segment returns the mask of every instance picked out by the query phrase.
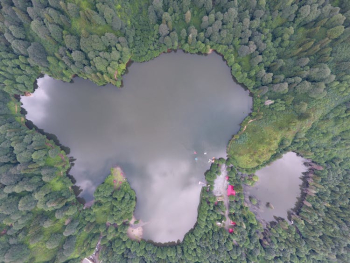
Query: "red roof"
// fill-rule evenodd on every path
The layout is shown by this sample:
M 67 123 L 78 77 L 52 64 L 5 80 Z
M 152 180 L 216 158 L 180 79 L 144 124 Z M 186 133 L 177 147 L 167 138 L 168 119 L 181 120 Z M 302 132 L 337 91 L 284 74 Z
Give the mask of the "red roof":
M 236 193 L 234 189 L 234 186 L 230 185 L 229 184 L 227 191 L 227 196 L 233 195 L 234 197 L 236 194 Z

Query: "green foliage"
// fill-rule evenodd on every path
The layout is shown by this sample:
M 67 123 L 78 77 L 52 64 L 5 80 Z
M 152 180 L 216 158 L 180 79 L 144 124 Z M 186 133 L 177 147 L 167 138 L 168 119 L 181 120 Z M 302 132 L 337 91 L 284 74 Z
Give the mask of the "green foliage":
M 4 260 L 6 262 L 24 262 L 28 259 L 29 255 L 29 250 L 25 245 L 21 244 L 12 245 L 5 255 Z
M 27 50 L 28 52 L 28 57 L 29 55 L 28 61 L 34 65 L 37 66 L 47 67 L 48 66 L 47 55 L 45 50 L 41 44 L 36 42 L 34 42 L 29 46 Z
M 5 231 L 0 237 L 0 261 L 11 262 L 74 262 L 92 253 L 101 236 L 103 262 L 349 262 L 348 197 L 349 144 L 349 88 L 350 81 L 349 14 L 350 6 L 348 1 L 264 1 L 159 0 L 149 1 L 56 1 L 6 1 L 1 1 L 0 74 L 1 84 L 0 101 L 0 225 Z M 242 124 L 242 129 L 229 143 L 227 164 L 236 166 L 228 172 L 238 194 L 229 203 L 230 218 L 238 223 L 232 235 L 215 223 L 222 221 L 223 205 L 215 205 L 215 198 L 210 191 L 202 190 L 196 226 L 185 237 L 181 244 L 160 247 L 144 241 L 136 242 L 128 239 L 126 231 L 136 203 L 135 193 L 126 181 L 116 187 L 113 172 L 95 192 L 95 204 L 90 209 L 81 209 L 71 189 L 72 184 L 65 176 L 69 167 L 67 158 L 61 150 L 42 135 L 26 128 L 23 124 L 18 102 L 11 95 L 33 91 L 33 84 L 38 75 L 44 73 L 69 82 L 74 75 L 89 79 L 100 85 L 108 83 L 121 86 L 122 76 L 130 59 L 141 62 L 150 60 L 169 49 L 178 49 L 193 53 L 207 53 L 212 49 L 222 54 L 237 81 L 245 85 L 254 97 L 253 113 Z M 241 176 L 235 169 L 254 170 L 271 161 L 286 150 L 295 150 L 327 168 L 323 170 L 313 169 L 302 203 L 293 216 L 293 226 L 281 220 L 269 224 L 264 232 L 253 214 L 245 207 L 241 184 L 256 181 Z M 205 175 L 208 183 L 212 184 L 225 160 L 218 160 Z
M 327 31 L 327 35 L 330 39 L 334 39 L 339 37 L 339 36 L 343 34 L 344 30 L 344 26 L 337 26 L 333 28 L 332 28 Z
M 136 204 L 136 196 L 134 191 L 130 187 L 129 183 L 115 183 L 112 181 L 116 180 L 119 182 L 124 182 L 117 179 L 115 169 L 112 169 L 112 173 L 108 178 L 107 176 L 106 182 L 99 186 L 96 190 L 94 194 L 95 198 L 95 205 L 91 209 L 97 214 L 103 214 L 105 219 L 105 223 L 109 223 L 113 224 L 115 223 L 119 225 L 126 221 L 130 221 Z
M 46 242 L 46 246 L 48 249 L 52 249 L 57 247 L 60 243 L 62 239 L 62 235 L 58 234 L 52 234 Z

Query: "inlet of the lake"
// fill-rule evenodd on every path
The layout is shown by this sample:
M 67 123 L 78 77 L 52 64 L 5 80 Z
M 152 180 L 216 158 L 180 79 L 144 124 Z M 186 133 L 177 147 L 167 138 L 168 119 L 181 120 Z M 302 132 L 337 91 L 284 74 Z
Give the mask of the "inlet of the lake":
M 307 167 L 303 164 L 307 161 L 293 152 L 290 152 L 285 154 L 279 159 L 267 166 L 256 172 L 256 175 L 260 178 L 253 187 L 244 186 L 246 202 L 250 203 L 250 207 L 260 221 L 265 224 L 279 217 L 288 220 L 288 212 L 294 208 L 301 194 L 301 189 L 303 173 L 307 171 Z M 257 200 L 257 204 L 252 204 L 251 199 L 254 198 Z
M 186 54 L 180 51 L 175 53 L 165 54 L 147 63 L 133 63 L 129 68 L 129 73 L 124 76 L 124 87 L 120 89 L 110 85 L 99 87 L 90 81 L 75 77 L 73 83 L 67 83 L 45 76 L 37 81 L 38 87 L 31 97 L 22 97 L 23 108 L 27 111 L 26 118 L 47 133 L 55 134 L 62 145 L 70 148 L 70 156 L 76 159 L 70 173 L 82 189 L 81 196 L 88 201 L 92 199 L 94 190 L 107 177 L 112 166 L 120 166 L 137 195 L 135 217 L 147 223 L 144 227 L 144 239 L 150 239 L 156 242 L 180 241 L 196 222 L 201 188 L 198 182 L 204 179 L 204 173 L 209 167 L 208 159 L 214 157 L 226 157 L 226 147 L 229 140 L 239 129 L 239 125 L 251 111 L 252 99 L 247 91 L 233 81 L 229 68 L 218 54 L 212 54 L 205 56 Z

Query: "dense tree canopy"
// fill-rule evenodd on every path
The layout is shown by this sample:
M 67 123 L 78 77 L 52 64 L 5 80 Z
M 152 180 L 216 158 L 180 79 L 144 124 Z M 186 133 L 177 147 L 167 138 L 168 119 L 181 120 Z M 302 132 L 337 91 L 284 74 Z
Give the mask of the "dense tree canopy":
M 350 2 L 346 0 L 161 0 L 31 0 L 0 0 L 0 150 L 0 262 L 80 262 L 83 257 L 92 254 L 99 240 L 101 245 L 100 258 L 105 262 L 350 262 L 349 216 L 350 112 Z M 212 50 L 222 55 L 236 80 L 248 88 L 254 99 L 253 113 L 242 123 L 242 130 L 229 142 L 227 163 L 230 183 L 234 184 L 238 195 L 229 202 L 230 218 L 237 223 L 232 234 L 215 224 L 223 220 L 223 204 L 216 204 L 211 189 L 202 191 L 196 226 L 186 235 L 182 243 L 163 246 L 129 239 L 126 233 L 136 202 L 135 194 L 126 181 L 117 188 L 113 182 L 113 172 L 95 192 L 95 204 L 90 208 L 83 208 L 74 195 L 73 184 L 66 175 L 70 165 L 66 154 L 55 143 L 36 131 L 26 127 L 17 97 L 33 91 L 35 80 L 43 73 L 68 82 L 76 75 L 102 85 L 110 82 L 119 88 L 122 84 L 122 77 L 130 60 L 141 62 L 151 60 L 162 53 L 180 48 L 187 52 L 205 54 Z M 241 184 L 253 184 L 254 178 L 245 175 L 280 157 L 284 152 L 293 150 L 319 164 L 310 169 L 302 200 L 292 216 L 293 226 L 280 218 L 263 229 L 245 203 Z M 225 159 L 214 162 L 204 176 L 211 186 Z

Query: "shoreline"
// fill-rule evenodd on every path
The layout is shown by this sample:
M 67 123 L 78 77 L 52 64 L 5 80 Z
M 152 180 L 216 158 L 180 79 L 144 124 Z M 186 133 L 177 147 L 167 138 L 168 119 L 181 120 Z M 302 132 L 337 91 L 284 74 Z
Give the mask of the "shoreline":
M 129 226 L 127 230 L 127 234 L 130 239 L 134 240 L 141 241 L 141 240 L 143 236 L 143 228 L 142 226 L 145 225 L 141 223 L 143 222 L 140 222 L 136 225 L 134 225 L 134 222 L 137 221 L 134 215 L 133 215 L 132 219 L 129 223 Z M 137 226 L 138 225 L 139 225 L 141 226 Z
M 299 188 L 301 193 L 296 198 L 294 206 L 287 210 L 286 218 L 282 219 L 291 224 L 293 224 L 293 217 L 299 217 L 299 213 L 306 199 L 307 195 L 313 195 L 310 183 L 314 181 L 312 179 L 314 170 L 322 170 L 323 167 L 313 162 L 309 159 L 304 158 L 303 164 L 307 170 L 300 176 L 301 183 Z M 261 213 L 263 213 L 262 208 L 265 204 L 262 203 L 262 201 L 253 196 L 258 201 L 256 205 L 253 205 L 250 200 L 250 189 L 255 186 L 244 185 L 243 183 L 243 187 L 244 201 L 248 207 L 251 212 L 253 212 L 258 222 L 260 222 L 265 229 L 273 222 L 280 220 L 275 218 L 275 219 L 270 221 L 266 221 L 263 217 Z M 281 218 L 277 216 L 273 217 Z M 299 156 L 301 155 L 295 153 Z M 272 164 L 271 162 L 268 166 Z

